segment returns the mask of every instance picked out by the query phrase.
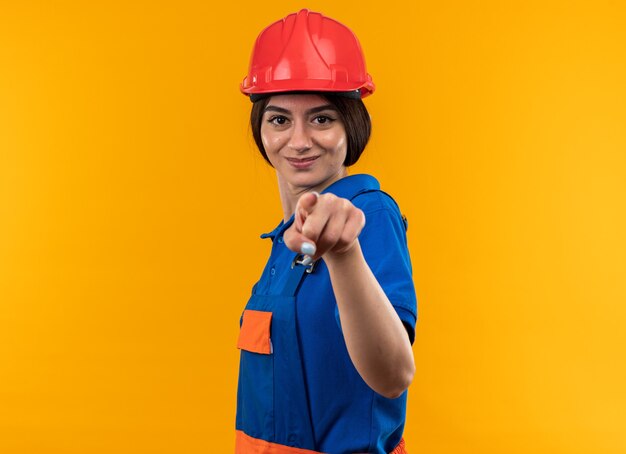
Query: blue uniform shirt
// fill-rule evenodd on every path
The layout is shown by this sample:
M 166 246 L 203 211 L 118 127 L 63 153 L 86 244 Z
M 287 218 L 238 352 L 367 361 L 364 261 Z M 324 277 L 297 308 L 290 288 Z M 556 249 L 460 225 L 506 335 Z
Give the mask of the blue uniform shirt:
M 355 452 L 390 453 L 401 440 L 405 421 L 407 392 L 396 399 L 388 399 L 375 392 L 364 382 L 350 360 L 341 329 L 339 314 L 326 265 L 320 258 L 313 273 L 305 277 L 296 296 L 295 312 L 297 335 L 302 365 L 292 365 L 302 369 L 310 422 L 316 451 L 332 453 Z M 323 191 L 352 200 L 353 204 L 365 213 L 366 223 L 359 237 L 360 245 L 367 263 L 405 326 L 412 344 L 417 314 L 411 264 L 406 239 L 406 223 L 393 199 L 380 190 L 378 180 L 368 175 L 352 175 L 339 180 Z M 294 255 L 284 244 L 282 234 L 293 222 L 293 217 L 286 223 L 282 222 L 271 232 L 261 235 L 262 238 L 271 238 L 273 242 L 271 254 L 260 279 L 254 286 L 253 294 L 262 296 L 280 293 L 285 283 Z

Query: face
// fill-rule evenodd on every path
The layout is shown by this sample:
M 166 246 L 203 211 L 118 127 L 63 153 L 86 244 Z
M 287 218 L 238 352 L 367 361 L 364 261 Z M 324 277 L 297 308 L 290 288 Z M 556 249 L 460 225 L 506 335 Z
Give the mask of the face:
M 293 193 L 299 193 L 310 190 L 319 191 L 346 175 L 345 161 L 347 149 L 347 139 L 344 125 L 334 107 L 321 96 L 304 94 L 291 94 L 271 97 L 263 113 L 261 132 L 262 142 L 269 160 L 277 172 L 280 183 L 288 186 Z

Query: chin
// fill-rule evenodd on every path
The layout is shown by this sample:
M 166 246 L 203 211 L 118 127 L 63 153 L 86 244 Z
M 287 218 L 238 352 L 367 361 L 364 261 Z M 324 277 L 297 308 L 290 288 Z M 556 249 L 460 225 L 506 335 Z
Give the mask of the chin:
M 307 187 L 311 187 L 316 186 L 320 184 L 324 181 L 324 178 L 315 175 L 311 172 L 299 172 L 301 173 L 291 175 L 286 178 L 292 185 L 296 186 Z

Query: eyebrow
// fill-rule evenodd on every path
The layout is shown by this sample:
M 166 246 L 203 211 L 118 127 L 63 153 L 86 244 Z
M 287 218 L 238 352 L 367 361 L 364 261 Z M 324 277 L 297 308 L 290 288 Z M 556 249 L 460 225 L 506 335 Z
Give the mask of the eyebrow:
M 336 111 L 337 109 L 331 104 L 326 104 L 321 106 L 320 106 L 309 109 L 304 113 L 308 115 L 313 114 L 327 110 L 331 110 Z M 291 114 L 290 110 L 277 106 L 269 105 L 264 109 L 264 113 L 270 111 L 287 114 Z

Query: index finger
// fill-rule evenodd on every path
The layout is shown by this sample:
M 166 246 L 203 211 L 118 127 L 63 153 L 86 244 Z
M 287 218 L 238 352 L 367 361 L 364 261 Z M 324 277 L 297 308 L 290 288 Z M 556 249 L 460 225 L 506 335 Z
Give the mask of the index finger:
M 296 229 L 300 232 L 305 221 L 308 215 L 311 214 L 317 202 L 319 195 L 317 192 L 310 192 L 302 195 L 299 199 L 296 206 L 295 215 L 295 221 Z

